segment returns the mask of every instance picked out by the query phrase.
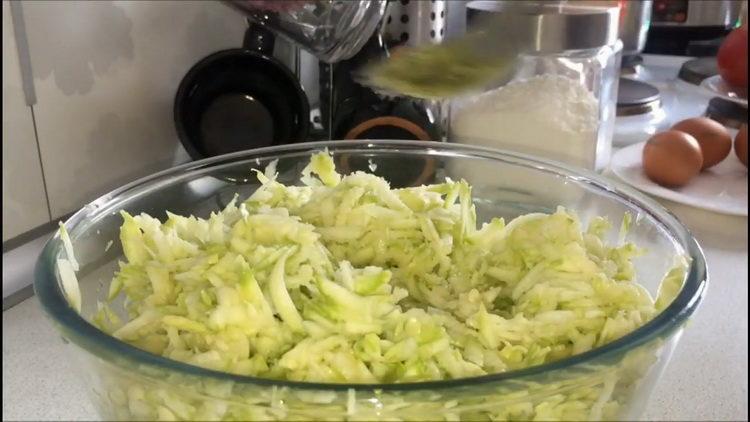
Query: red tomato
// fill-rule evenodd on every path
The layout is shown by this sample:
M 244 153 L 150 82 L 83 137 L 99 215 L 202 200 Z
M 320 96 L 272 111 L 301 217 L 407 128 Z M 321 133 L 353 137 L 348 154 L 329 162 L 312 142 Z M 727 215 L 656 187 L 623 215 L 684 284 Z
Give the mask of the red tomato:
M 717 57 L 717 61 L 720 75 L 728 84 L 733 86 L 747 89 L 748 42 L 748 35 L 747 24 L 732 31 L 723 42 L 719 50 Z

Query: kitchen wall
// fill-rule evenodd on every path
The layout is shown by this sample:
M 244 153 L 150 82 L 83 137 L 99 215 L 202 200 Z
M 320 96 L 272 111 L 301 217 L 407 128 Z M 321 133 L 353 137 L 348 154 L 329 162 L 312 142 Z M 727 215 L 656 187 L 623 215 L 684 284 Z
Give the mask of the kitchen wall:
M 175 132 L 172 113 L 174 95 L 182 77 L 190 67 L 203 57 L 218 50 L 240 46 L 246 24 L 240 15 L 215 1 L 46 1 L 20 2 L 31 65 L 31 74 L 27 74 L 37 101 L 29 106 L 25 100 L 14 29 L 19 30 L 18 22 L 12 22 L 9 1 L 3 1 L 3 241 L 75 210 L 87 202 L 113 188 L 157 170 L 188 160 Z
M 56 221 L 109 190 L 150 173 L 189 160 L 176 135 L 173 120 L 173 100 L 178 85 L 188 69 L 202 58 L 216 51 L 240 46 L 246 26 L 245 18 L 216 1 L 14 1 L 15 21 L 11 17 L 10 1 L 3 0 L 3 11 L 3 242 L 51 221 Z M 300 56 L 301 80 L 313 109 L 319 104 L 317 59 L 303 52 Z M 446 3 L 448 20 L 445 35 L 463 32 L 464 0 Z M 288 64 L 295 53 L 288 43 L 277 39 L 275 56 Z M 18 46 L 22 57 L 30 57 L 30 69 L 21 71 Z M 28 88 L 24 96 L 24 82 Z

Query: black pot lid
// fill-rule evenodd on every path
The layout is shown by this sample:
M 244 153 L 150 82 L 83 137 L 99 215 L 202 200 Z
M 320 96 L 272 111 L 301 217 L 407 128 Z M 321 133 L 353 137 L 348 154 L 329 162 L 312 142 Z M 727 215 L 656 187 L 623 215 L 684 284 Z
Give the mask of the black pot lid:
M 192 158 L 197 159 L 250 149 L 302 141 L 306 139 L 309 127 L 309 105 L 296 77 L 279 62 L 271 57 L 250 50 L 234 49 L 216 53 L 202 60 L 191 69 L 181 83 L 175 99 L 175 118 L 176 128 L 181 141 Z
M 201 116 L 200 129 L 201 146 L 208 156 L 212 156 L 244 150 L 250 145 L 257 147 L 263 147 L 272 145 L 274 141 L 274 120 L 269 109 L 262 102 L 250 95 L 242 93 L 228 93 L 218 97 L 209 104 Z

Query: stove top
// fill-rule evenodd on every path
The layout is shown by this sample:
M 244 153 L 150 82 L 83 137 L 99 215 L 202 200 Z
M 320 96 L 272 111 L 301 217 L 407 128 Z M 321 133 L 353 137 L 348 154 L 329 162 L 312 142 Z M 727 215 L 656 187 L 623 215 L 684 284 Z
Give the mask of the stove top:
M 645 141 L 656 132 L 666 130 L 678 121 L 688 118 L 705 115 L 709 102 L 714 96 L 702 88 L 679 77 L 684 64 L 694 59 L 690 57 L 668 56 L 643 54 L 638 62 L 621 75 L 620 87 L 624 87 L 624 91 L 618 93 L 618 107 L 613 140 L 614 147 L 621 147 Z M 696 69 L 695 63 L 685 65 L 685 69 Z

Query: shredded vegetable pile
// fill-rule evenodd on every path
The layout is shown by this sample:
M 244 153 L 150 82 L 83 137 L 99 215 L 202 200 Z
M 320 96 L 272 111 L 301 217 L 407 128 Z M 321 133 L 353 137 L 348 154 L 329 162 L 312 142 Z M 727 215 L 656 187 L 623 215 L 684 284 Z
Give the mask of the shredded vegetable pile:
M 606 244 L 603 239 L 610 226 L 602 217 L 591 220 L 585 228 L 574 214 L 561 208 L 554 213 L 525 215 L 506 223 L 500 217 L 478 227 L 469 184 L 462 181 L 392 190 L 384 179 L 359 171 L 342 177 L 328 153 L 317 153 L 303 172 L 301 187 L 279 184 L 273 165 L 257 176 L 263 185 L 244 202 L 233 200 L 225 209 L 205 219 L 169 214 L 165 222 L 144 214 L 133 216 L 125 213 L 120 235 L 125 258 L 110 286 L 110 301 L 124 296 L 129 319 L 124 322 L 105 306 L 96 317 L 98 325 L 118 338 L 147 351 L 179 361 L 229 373 L 279 379 L 322 382 L 393 383 L 462 378 L 523 368 L 558 360 L 609 343 L 649 321 L 679 290 L 680 276 L 672 277 L 678 288 L 662 289 L 669 297 L 656 302 L 635 280 L 632 259 L 642 252 L 633 243 Z

